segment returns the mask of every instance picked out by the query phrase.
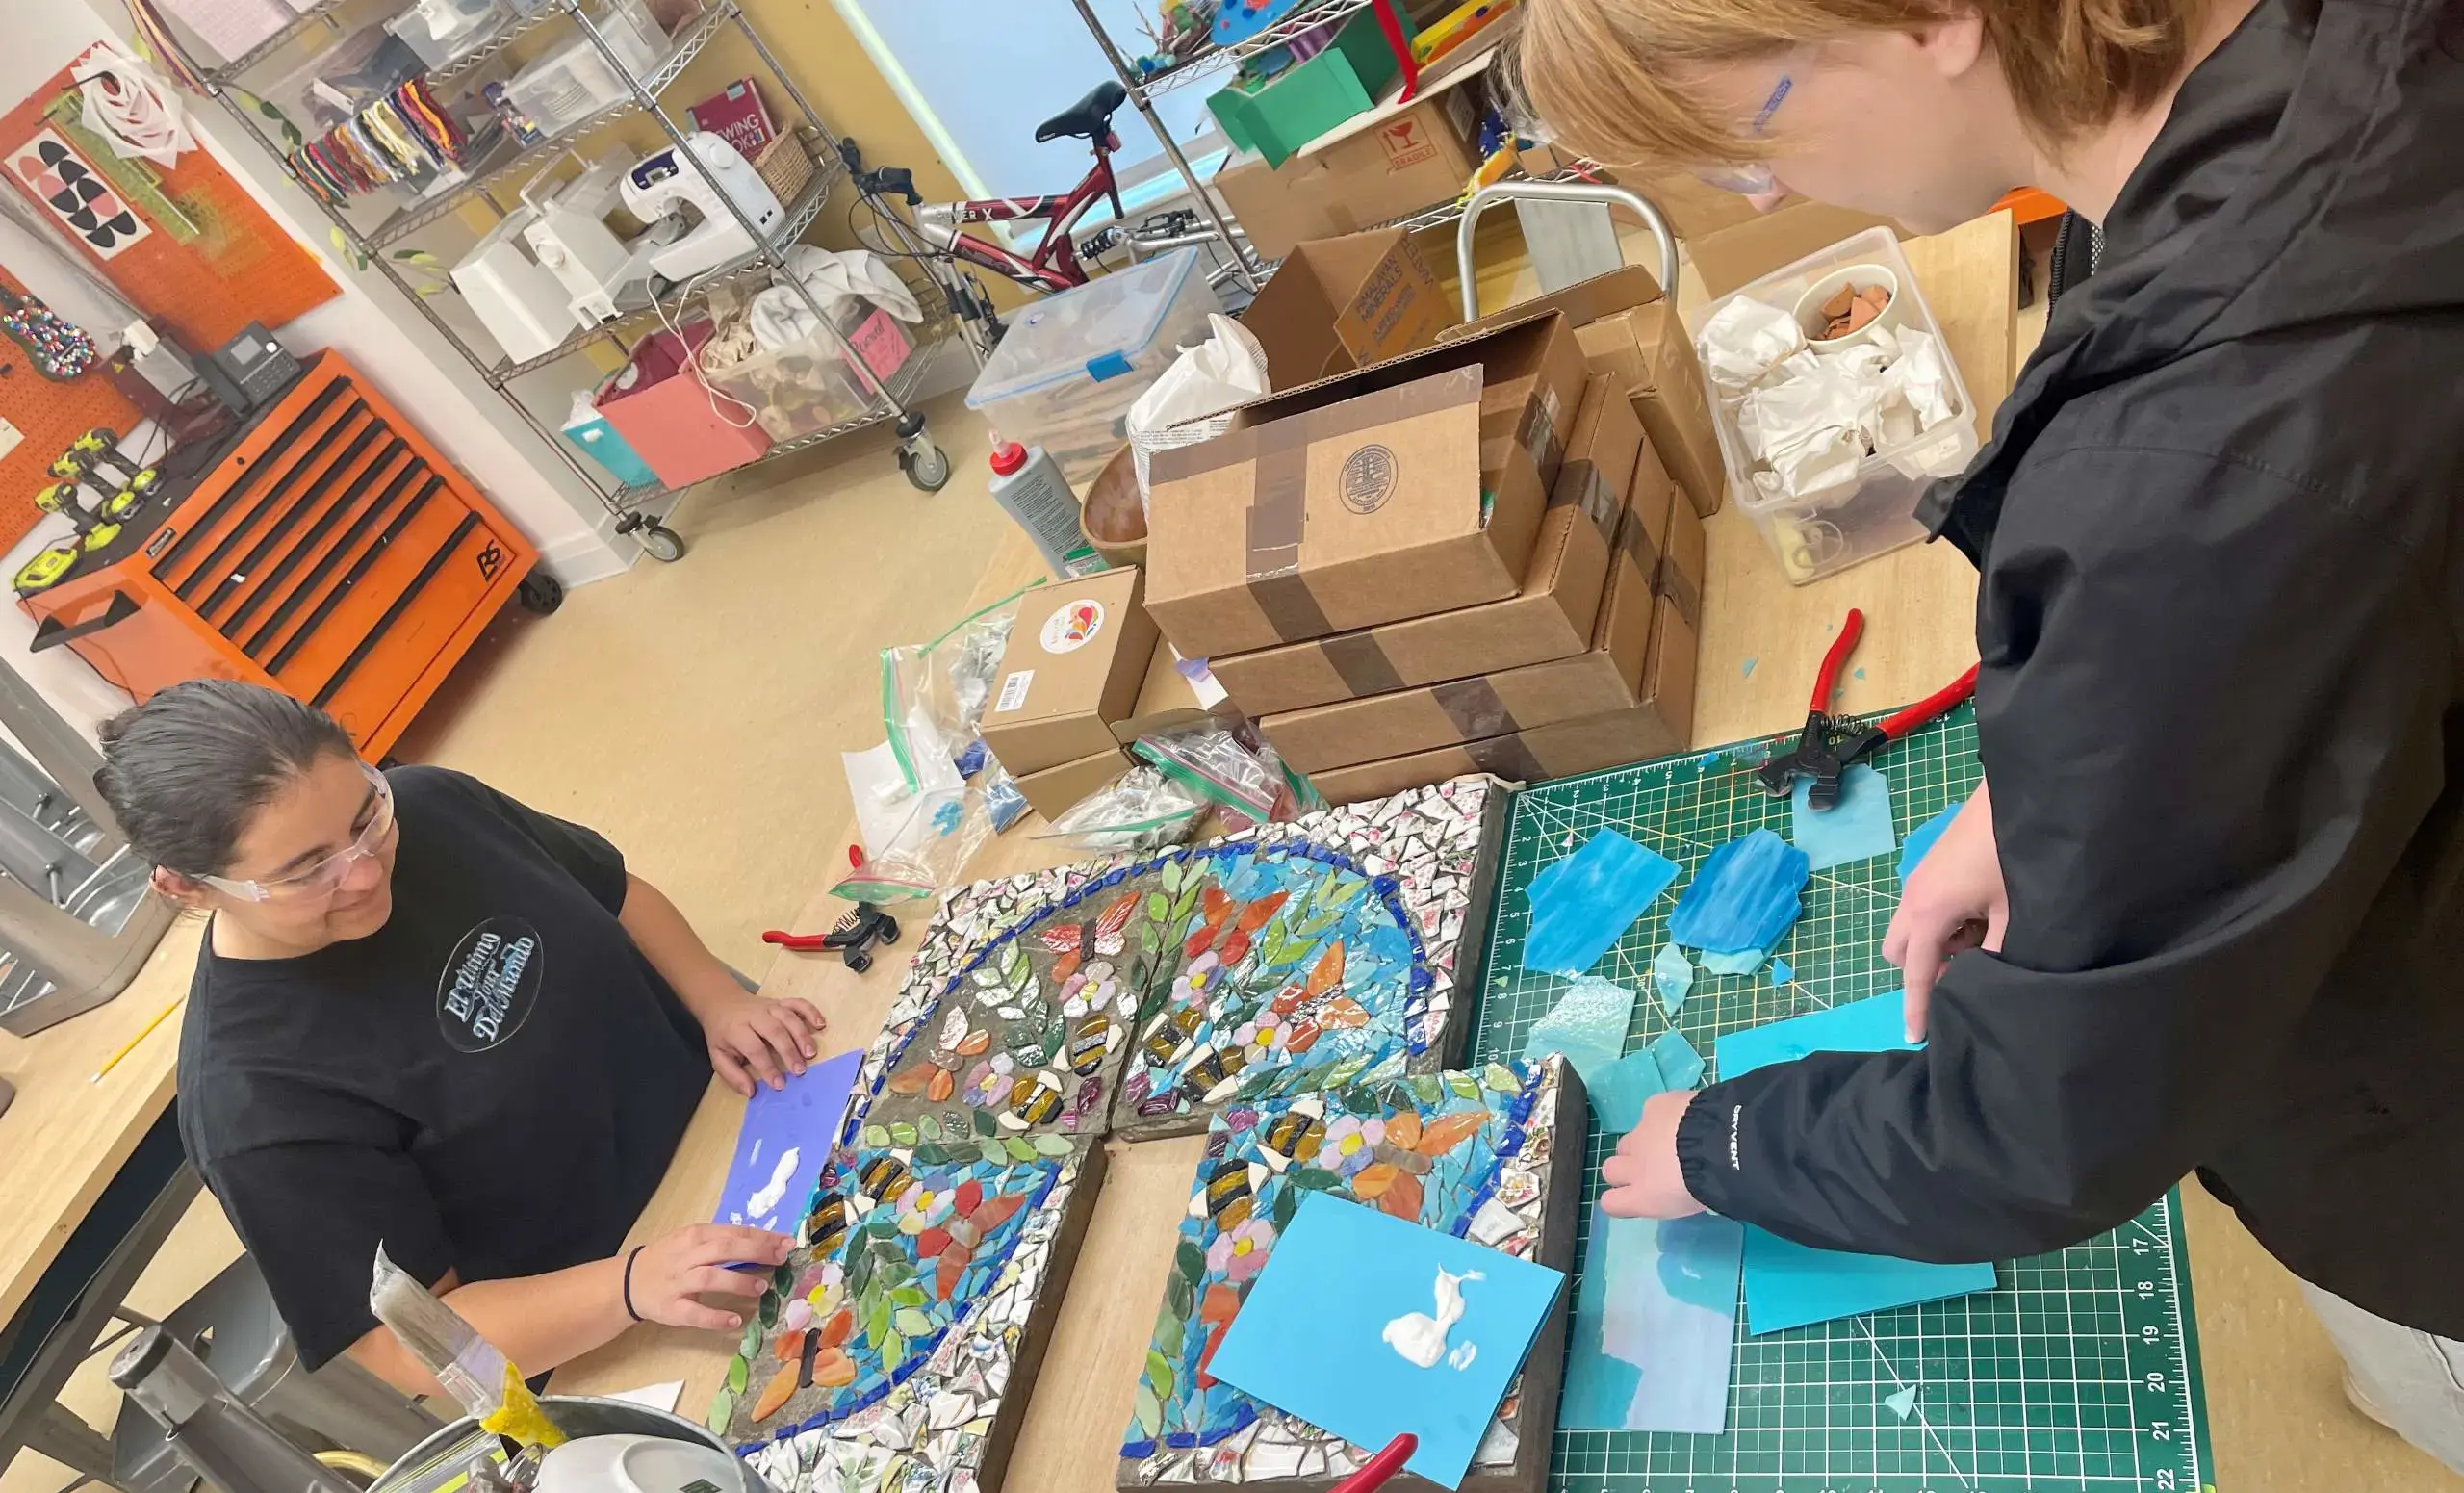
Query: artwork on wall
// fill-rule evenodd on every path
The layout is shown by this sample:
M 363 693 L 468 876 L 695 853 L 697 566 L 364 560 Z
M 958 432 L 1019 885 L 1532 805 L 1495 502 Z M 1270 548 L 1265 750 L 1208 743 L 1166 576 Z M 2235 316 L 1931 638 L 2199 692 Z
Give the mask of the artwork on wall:
M 776 1271 L 709 1414 L 768 1482 L 778 1489 L 856 1489 L 974 1482 L 996 1487 L 1066 1271 L 1092 1206 L 1104 1156 L 1099 1145 L 1041 1137 L 1042 1145 L 921 1145 L 843 1152 L 825 1173 L 789 1260 Z
M 1580 1130 L 1578 1085 L 1557 1063 L 1449 1073 L 1461 1052 L 1503 809 L 1502 785 L 1476 776 L 1251 830 L 1209 844 L 1065 866 L 971 885 L 950 895 L 922 933 L 899 998 L 862 1059 L 836 1145 L 709 1418 L 783 1493 L 996 1487 L 1101 1174 L 1102 1140 L 1209 1132 L 1209 1166 L 1241 1155 L 1219 1187 L 1245 1189 L 1246 1207 L 1221 1206 L 1153 1245 L 1184 1265 L 1195 1227 L 1201 1267 L 1245 1282 L 1277 1221 L 1313 1185 L 1419 1220 L 1455 1220 L 1482 1244 L 1526 1255 L 1570 1255 L 1571 1196 L 1551 1174 L 1561 1111 Z M 1205 1443 L 1209 1464 L 1263 1447 L 1245 1480 L 1267 1480 L 1286 1449 L 1297 1466 L 1332 1466 L 1348 1453 L 1290 1416 L 1266 1427 L 1251 1417 Z M 1546 1465 L 1546 1435 L 1517 1451 L 1521 1403 L 1553 1404 L 1562 1320 L 1542 1340 L 1550 1383 L 1519 1389 L 1472 1482 L 1505 1486 Z M 1196 1443 L 1158 1453 L 1158 1469 L 1191 1461 Z M 1182 1416 L 1241 1413 L 1201 1396 Z M 1186 1315 L 1226 1298 L 1193 1291 Z
M 1358 1468 L 1372 1452 L 1257 1401 L 1208 1374 L 1213 1354 L 1303 1200 L 1320 1192 L 1562 1271 L 1572 1264 L 1584 1123 L 1579 1081 L 1560 1057 L 1428 1074 L 1221 1111 L 1213 1120 L 1122 1450 L 1118 1487 L 1223 1483 L 1282 1489 L 1323 1488 Z M 1567 1312 L 1561 1300 L 1474 1457 L 1466 1488 L 1537 1489 L 1546 1476 Z
M 101 43 L 83 51 L 0 118 L 0 177 L 37 206 L 69 249 L 178 342 L 192 349 L 219 348 L 252 322 L 277 328 L 341 294 L 317 256 L 287 232 L 206 147 L 176 149 L 167 166 L 156 153 L 120 154 L 93 127 L 77 72 L 111 49 Z
M 67 233 L 101 260 L 111 260 L 144 239 L 151 230 L 56 129 L 45 128 L 9 154 L 9 170 Z

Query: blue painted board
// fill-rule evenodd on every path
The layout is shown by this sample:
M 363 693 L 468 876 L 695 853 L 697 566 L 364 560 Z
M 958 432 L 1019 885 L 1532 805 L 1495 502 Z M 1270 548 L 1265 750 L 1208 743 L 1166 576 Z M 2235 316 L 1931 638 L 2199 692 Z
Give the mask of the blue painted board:
M 1408 1470 L 1450 1489 L 1459 1485 L 1541 1324 L 1565 1283 L 1564 1274 L 1315 1191 L 1302 1203 L 1221 1339 L 1210 1365 L 1212 1376 L 1258 1399 L 1373 1450 L 1406 1431 L 1420 1437 Z M 1436 1275 L 1441 1270 L 1462 1277 L 1463 1315 L 1448 1333 L 1449 1355 L 1425 1370 L 1406 1359 L 1382 1337 L 1390 1323 L 1412 1314 L 1436 1315 Z

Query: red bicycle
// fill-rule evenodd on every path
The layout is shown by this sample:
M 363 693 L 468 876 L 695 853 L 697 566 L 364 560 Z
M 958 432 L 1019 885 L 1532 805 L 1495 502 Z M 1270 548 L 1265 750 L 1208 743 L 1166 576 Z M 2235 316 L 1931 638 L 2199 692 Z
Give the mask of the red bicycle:
M 1133 227 L 1128 224 L 1112 156 L 1121 147 L 1111 118 L 1127 100 L 1121 84 L 1105 83 L 1036 129 L 1038 143 L 1072 137 L 1089 141 L 1094 160 L 1086 175 L 1066 193 L 939 203 L 925 203 L 908 167 L 886 167 L 866 169 L 855 140 L 841 140 L 836 146 L 861 202 L 874 215 L 874 246 L 885 253 L 962 264 L 991 271 L 1031 290 L 1051 294 L 1087 284 L 1088 265 L 1125 245 L 1135 258 L 1194 245 L 1220 246 L 1220 241 L 1195 209 L 1170 209 L 1151 215 Z M 988 349 L 1000 336 L 1001 324 L 980 286 L 961 275 L 967 292 L 951 291 L 954 314 L 983 332 L 979 345 Z M 1040 221 L 1047 225 L 1032 251 L 1024 255 L 966 229 L 977 224 Z M 1081 238 L 1074 230 L 1098 202 L 1109 203 L 1114 220 Z M 1227 262 L 1210 271 L 1216 284 L 1233 277 L 1237 269 Z M 1232 229 L 1245 252 L 1245 235 Z

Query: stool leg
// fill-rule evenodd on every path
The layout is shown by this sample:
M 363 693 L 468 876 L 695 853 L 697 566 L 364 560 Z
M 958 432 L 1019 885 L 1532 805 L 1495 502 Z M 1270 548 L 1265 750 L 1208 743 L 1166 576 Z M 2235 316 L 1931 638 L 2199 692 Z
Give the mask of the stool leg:
M 61 1405 L 48 1404 L 34 1419 L 26 1434 L 24 1446 L 81 1474 L 81 1481 L 93 1481 L 107 1486 L 113 1463 L 111 1440 Z

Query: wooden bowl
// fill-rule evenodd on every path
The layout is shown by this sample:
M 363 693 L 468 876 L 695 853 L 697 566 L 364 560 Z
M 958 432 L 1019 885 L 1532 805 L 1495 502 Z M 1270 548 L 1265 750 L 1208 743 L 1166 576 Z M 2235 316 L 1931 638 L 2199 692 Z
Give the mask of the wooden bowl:
M 1082 504 L 1082 525 L 1091 545 L 1113 565 L 1116 567 L 1142 565 L 1146 545 L 1146 519 L 1136 478 L 1133 451 L 1126 445 L 1110 459 L 1088 489 Z

